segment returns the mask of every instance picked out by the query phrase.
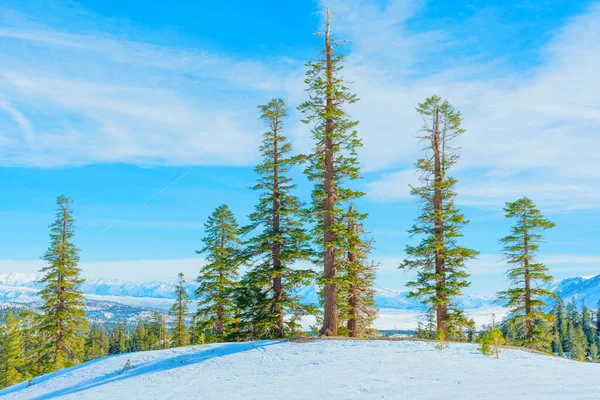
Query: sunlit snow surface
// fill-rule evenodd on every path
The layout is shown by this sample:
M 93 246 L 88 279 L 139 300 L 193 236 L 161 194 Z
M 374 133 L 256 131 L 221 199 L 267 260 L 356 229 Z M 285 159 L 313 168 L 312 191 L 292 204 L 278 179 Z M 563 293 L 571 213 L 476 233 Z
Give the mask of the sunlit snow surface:
M 505 399 L 525 398 L 532 399 L 599 399 L 598 386 L 600 382 L 600 364 L 583 363 L 516 350 L 504 350 L 498 359 L 482 356 L 472 344 L 453 344 L 443 351 L 436 350 L 433 343 L 404 341 L 400 342 L 378 341 L 319 341 L 302 343 L 263 341 L 247 343 L 232 343 L 191 347 L 108 357 L 35 379 L 32 387 L 25 383 L 0 392 L 7 399 L 38 399 L 61 398 L 104 399 L 277 399 Z M 120 372 L 129 358 L 133 367 L 130 371 Z

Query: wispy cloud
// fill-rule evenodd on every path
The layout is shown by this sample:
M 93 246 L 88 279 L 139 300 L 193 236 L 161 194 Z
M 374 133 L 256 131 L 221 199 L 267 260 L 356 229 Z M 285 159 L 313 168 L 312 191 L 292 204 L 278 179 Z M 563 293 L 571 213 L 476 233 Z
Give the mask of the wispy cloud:
M 268 66 L 261 61 L 231 55 L 215 54 L 203 50 L 160 46 L 140 41 L 125 40 L 107 33 L 82 34 L 65 31 L 63 27 L 44 26 L 24 15 L 0 8 L 0 92 L 0 121 L 3 127 L 0 137 L 4 144 L 0 153 L 0 164 L 15 166 L 48 166 L 85 164 L 103 162 L 122 162 L 159 165 L 246 165 L 255 159 L 256 136 L 262 131 L 255 114 L 255 104 L 271 93 L 283 91 L 290 63 L 284 60 L 273 60 Z
M 462 158 L 456 173 L 468 185 L 460 191 L 463 202 L 477 205 L 500 204 L 515 197 L 532 193 L 552 207 L 566 209 L 597 208 L 600 189 L 600 156 L 591 150 L 600 146 L 600 99 L 595 95 L 600 89 L 600 48 L 596 39 L 600 34 L 600 4 L 595 4 L 584 14 L 571 19 L 567 25 L 556 31 L 550 42 L 543 48 L 537 50 L 543 63 L 525 70 L 516 70 L 504 65 L 501 58 L 483 63 L 464 57 L 448 63 L 448 57 L 463 44 L 448 32 L 411 32 L 405 26 L 422 2 L 389 1 L 385 6 L 359 0 L 350 2 L 326 1 L 337 10 L 343 32 L 351 36 L 348 77 L 361 99 L 353 113 L 361 122 L 360 131 L 365 143 L 363 160 L 370 171 L 400 167 L 400 171 L 388 172 L 369 185 L 369 196 L 376 201 L 405 200 L 410 192 L 406 184 L 417 181 L 408 169 L 421 153 L 421 146 L 414 137 L 422 123 L 414 109 L 415 105 L 429 95 L 436 93 L 450 100 L 463 114 L 467 132 L 461 140 Z M 442 65 L 437 70 L 420 66 L 429 64 Z M 582 198 L 574 199 L 573 192 L 582 193 Z M 394 46 L 402 46 L 400 57 Z
M 594 5 L 553 33 L 551 40 L 541 49 L 532 49 L 542 62 L 522 70 L 504 64 L 502 54 L 484 59 L 464 56 L 467 43 L 449 28 L 409 28 L 411 21 L 430 6 L 422 0 L 391 0 L 386 2 L 325 0 L 321 3 L 335 9 L 334 29 L 339 38 L 347 39 L 348 65 L 344 73 L 361 100 L 349 110 L 361 122 L 359 128 L 364 144 L 360 158 L 367 172 L 386 172 L 367 185 L 370 198 L 377 201 L 404 201 L 408 195 L 407 183 L 416 181 L 409 169 L 422 150 L 414 137 L 421 124 L 415 105 L 434 92 L 449 99 L 463 114 L 467 132 L 461 140 L 462 158 L 456 173 L 461 180 L 461 203 L 496 206 L 521 195 L 537 196 L 554 210 L 597 208 L 600 186 L 600 153 L 590 150 L 600 147 L 600 97 L 600 50 L 597 39 L 600 35 L 600 3 Z M 201 49 L 171 47 L 152 43 L 132 34 L 125 38 L 101 30 L 101 17 L 95 16 L 94 31 L 71 31 L 0 7 L 0 121 L 4 129 L 0 133 L 0 164 L 14 166 L 50 166 L 113 162 L 159 165 L 249 165 L 255 161 L 257 137 L 263 129 L 256 118 L 255 106 L 273 94 L 286 97 L 293 105 L 303 100 L 302 65 L 283 53 L 279 59 L 266 61 L 232 54 L 218 54 Z M 310 139 L 305 125 L 291 126 L 297 148 L 308 148 Z

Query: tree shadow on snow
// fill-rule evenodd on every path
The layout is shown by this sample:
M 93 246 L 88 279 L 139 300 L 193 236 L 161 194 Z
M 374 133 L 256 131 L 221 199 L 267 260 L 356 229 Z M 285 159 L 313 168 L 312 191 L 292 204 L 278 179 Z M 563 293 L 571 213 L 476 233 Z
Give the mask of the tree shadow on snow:
M 33 398 L 36 400 L 49 399 L 85 391 L 104 384 L 126 380 L 144 374 L 164 371 L 200 363 L 210 359 L 255 349 L 260 349 L 269 346 L 283 343 L 280 341 L 259 341 L 261 342 L 243 343 L 227 343 L 217 347 L 211 347 L 192 353 L 182 354 L 167 358 L 150 361 L 132 366 L 132 368 L 126 371 L 118 370 L 81 382 L 71 387 L 65 388 Z

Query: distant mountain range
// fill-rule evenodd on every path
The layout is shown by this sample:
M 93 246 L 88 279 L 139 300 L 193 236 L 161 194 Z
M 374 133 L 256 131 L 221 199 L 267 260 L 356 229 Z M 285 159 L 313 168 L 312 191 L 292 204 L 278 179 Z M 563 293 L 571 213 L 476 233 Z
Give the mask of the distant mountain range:
M 171 305 L 176 285 L 176 281 L 151 281 L 139 283 L 127 282 L 115 279 L 96 278 L 87 281 L 80 287 L 89 300 L 108 301 L 136 307 L 146 307 L 165 310 Z M 36 293 L 42 286 L 37 282 L 39 275 L 32 273 L 0 273 L 0 302 L 8 303 L 30 303 L 38 301 Z M 595 308 L 600 298 L 600 275 L 592 277 L 582 277 L 570 278 L 556 281 L 549 285 L 549 289 L 555 292 L 566 302 L 574 298 L 579 302 L 583 299 L 589 307 Z M 417 300 L 408 298 L 408 292 L 399 290 L 378 288 L 375 295 L 376 305 L 381 308 L 404 310 L 422 310 L 423 306 Z M 464 309 L 473 310 L 499 306 L 492 294 L 487 296 L 463 296 L 459 301 Z M 300 294 L 304 302 L 308 304 L 318 304 L 318 298 L 316 286 L 309 286 L 301 289 Z M 194 299 L 195 282 L 185 284 L 190 297 Z
M 582 300 L 588 308 L 599 309 L 600 293 L 600 275 L 594 276 L 569 278 L 552 282 L 548 287 L 551 290 L 557 294 L 566 304 L 574 299 L 579 307 L 581 306 Z
M 175 294 L 176 281 L 151 281 L 139 283 L 127 282 L 115 279 L 96 278 L 86 281 L 80 288 L 87 297 L 93 299 L 118 302 L 130 305 L 141 305 L 160 308 L 169 307 Z M 36 292 L 43 286 L 37 282 L 39 275 L 32 273 L 0 273 L 0 302 L 9 302 L 28 303 L 37 301 Z M 381 308 L 416 310 L 424 309 L 422 304 L 414 299 L 407 298 L 408 292 L 391 289 L 376 289 L 376 305 Z M 476 309 L 493 305 L 495 299 L 491 296 L 464 296 L 460 300 L 464 309 Z M 302 289 L 299 293 L 306 304 L 318 304 L 318 295 L 316 286 L 309 286 Z M 196 283 L 186 283 L 187 291 L 193 299 Z

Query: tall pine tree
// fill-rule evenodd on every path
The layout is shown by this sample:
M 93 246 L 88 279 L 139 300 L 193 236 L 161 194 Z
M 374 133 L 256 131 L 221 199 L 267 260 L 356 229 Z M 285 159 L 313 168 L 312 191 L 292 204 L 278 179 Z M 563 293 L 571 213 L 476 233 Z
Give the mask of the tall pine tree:
M 423 134 L 420 138 L 426 145 L 427 156 L 417 161 L 417 169 L 420 173 L 423 186 L 410 188 L 421 204 L 421 213 L 410 231 L 411 235 L 423 237 L 418 246 L 406 246 L 407 257 L 400 266 L 401 269 L 417 271 L 417 279 L 406 284 L 416 289 L 410 292 L 409 297 L 422 299 L 423 303 L 435 309 L 437 336 L 447 341 L 453 328 L 459 330 L 470 325 L 462 310 L 458 308 L 455 300 L 470 283 L 467 279 L 469 275 L 465 268 L 465 261 L 474 258 L 479 254 L 475 250 L 459 246 L 458 240 L 462 236 L 462 229 L 469 222 L 455 205 L 456 194 L 454 187 L 457 181 L 448 175 L 450 170 L 459 159 L 456 149 L 451 146 L 452 141 L 465 132 L 461 127 L 462 117 L 448 102 L 434 95 L 418 106 L 417 110 L 424 120 Z
M 208 341 L 219 341 L 227 339 L 233 331 L 237 312 L 236 301 L 236 290 L 238 286 L 238 272 L 241 264 L 239 228 L 235 218 L 227 205 L 221 205 L 210 215 L 205 226 L 206 235 L 202 240 L 205 246 L 196 253 L 205 254 L 206 264 L 201 270 L 197 280 L 199 285 L 196 291 L 199 307 L 196 315 L 198 328 L 206 337 Z
M 57 210 L 55 222 L 51 225 L 50 242 L 49 248 L 43 257 L 47 264 L 41 271 L 44 275 L 39 282 L 46 286 L 38 292 L 43 302 L 41 308 L 42 313 L 40 327 L 44 340 L 42 351 L 45 371 L 52 371 L 81 363 L 84 358 L 84 344 L 88 326 L 85 316 L 84 303 L 84 296 L 78 287 L 84 282 L 80 275 L 81 270 L 77 265 L 79 261 L 78 250 L 72 240 L 75 234 L 74 219 L 72 215 L 71 200 L 62 195 L 57 198 Z
M 324 48 L 320 56 L 307 64 L 308 69 L 305 81 L 309 99 L 298 107 L 304 115 L 303 123 L 313 124 L 312 133 L 315 144 L 314 150 L 308 158 L 309 164 L 305 171 L 307 175 L 315 184 L 312 194 L 312 203 L 310 214 L 315 224 L 313 235 L 316 243 L 320 247 L 323 266 L 323 324 L 320 334 L 334 336 L 338 334 L 339 320 L 338 299 L 339 271 L 345 255 L 347 204 L 363 194 L 344 185 L 347 181 L 359 178 L 359 169 L 356 149 L 362 145 L 355 129 L 359 122 L 351 120 L 343 107 L 359 100 L 349 89 L 346 83 L 339 75 L 345 61 L 343 55 L 337 52 L 338 42 L 334 40 L 331 34 L 331 14 L 328 8 L 325 12 L 326 20 L 326 30 L 321 33 L 324 38 Z
M 553 279 L 547 272 L 548 268 L 536 261 L 536 254 L 543 239 L 542 232 L 554 226 L 552 222 L 545 218 L 530 199 L 525 197 L 513 202 L 508 202 L 504 208 L 507 218 L 515 219 L 515 224 L 511 230 L 511 234 L 501 239 L 508 264 L 514 266 L 506 273 L 512 285 L 508 290 L 499 293 L 501 299 L 506 301 L 518 330 L 520 343 L 527 347 L 538 350 L 549 351 L 552 338 L 550 330 L 553 322 L 553 316 L 541 310 L 546 306 L 545 297 L 557 297 L 554 293 L 539 286 Z
M 182 347 L 190 344 L 190 338 L 187 326 L 186 325 L 185 320 L 189 314 L 189 308 L 188 306 L 191 301 L 185 287 L 186 282 L 183 273 L 179 273 L 178 277 L 177 286 L 175 290 L 176 300 L 170 309 L 169 314 L 174 317 L 174 326 L 171 331 L 171 335 L 172 345 L 175 347 Z
M 250 222 L 242 231 L 246 234 L 259 230 L 258 234 L 246 242 L 248 254 L 256 261 L 244 278 L 239 302 L 242 309 L 242 324 L 244 333 L 255 339 L 268 338 L 282 338 L 299 332 L 299 318 L 315 312 L 312 306 L 302 304 L 297 293 L 299 288 L 310 284 L 315 275 L 312 271 L 293 268 L 294 262 L 309 259 L 312 254 L 308 236 L 303 227 L 302 206 L 299 200 L 293 193 L 295 186 L 288 175 L 290 168 L 300 162 L 299 158 L 291 156 L 292 147 L 282 132 L 284 122 L 288 115 L 285 103 L 280 99 L 273 99 L 268 104 L 259 106 L 261 113 L 260 117 L 267 127 L 260 150 L 264 161 L 254 169 L 260 177 L 253 189 L 261 192 L 259 200 L 254 212 L 249 216 Z

